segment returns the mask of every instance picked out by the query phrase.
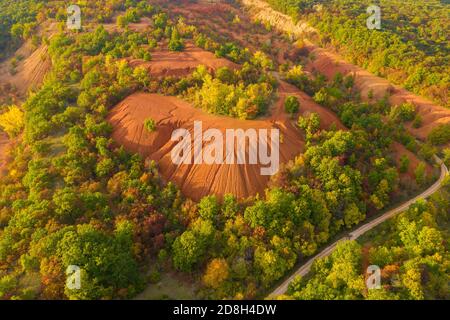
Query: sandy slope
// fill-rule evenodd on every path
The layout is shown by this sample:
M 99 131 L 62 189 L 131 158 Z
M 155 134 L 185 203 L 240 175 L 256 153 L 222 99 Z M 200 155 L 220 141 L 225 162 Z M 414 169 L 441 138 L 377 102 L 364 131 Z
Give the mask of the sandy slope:
M 362 98 L 367 100 L 368 93 L 372 90 L 375 99 L 383 98 L 386 93 L 390 93 L 389 100 L 391 104 L 400 104 L 406 102 L 410 102 L 416 105 L 418 113 L 422 116 L 423 124 L 421 128 L 415 129 L 410 126 L 407 127 L 413 135 L 419 139 L 424 140 L 432 129 L 440 124 L 446 123 L 450 123 L 450 110 L 436 104 L 426 99 L 412 93 L 400 87 L 393 85 L 384 78 L 378 77 L 359 67 L 347 62 L 338 55 L 322 48 L 320 48 L 310 42 L 305 41 L 308 45 L 309 52 L 313 54 L 314 58 L 305 69 L 309 71 L 317 70 L 330 78 L 339 71 L 344 75 L 355 75 L 355 85 L 357 89 L 361 91 Z M 263 1 L 259 0 L 241 0 L 242 3 L 253 17 L 270 23 L 277 29 L 302 39 L 311 35 L 317 34 L 317 30 L 308 26 L 303 22 L 295 24 L 290 17 L 274 10 Z
M 153 94 L 136 93 L 130 96 L 113 108 L 108 118 L 114 129 L 112 136 L 117 143 L 125 146 L 127 150 L 138 153 L 144 156 L 157 161 L 162 175 L 166 180 L 175 182 L 185 195 L 195 200 L 209 194 L 214 194 L 221 196 L 230 193 L 242 198 L 258 194 L 262 195 L 270 177 L 261 175 L 260 168 L 265 166 L 249 164 L 206 164 L 176 165 L 172 162 L 171 151 L 178 142 L 171 141 L 171 133 L 178 128 L 184 128 L 189 130 L 193 136 L 194 121 L 203 121 L 203 132 L 210 128 L 219 129 L 225 137 L 225 129 L 268 129 L 275 128 L 279 129 L 282 140 L 280 147 L 280 163 L 285 163 L 292 159 L 303 151 L 304 143 L 299 130 L 294 126 L 293 121 L 284 111 L 284 101 L 287 96 L 294 95 L 298 97 L 301 107 L 301 114 L 316 112 L 321 116 L 321 127 L 327 129 L 333 124 L 339 129 L 345 128 L 333 113 L 317 104 L 309 97 L 293 86 L 281 81 L 278 93 L 279 99 L 271 111 L 271 115 L 267 118 L 255 120 L 241 120 L 208 114 L 175 97 L 169 97 Z M 157 131 L 150 133 L 144 129 L 144 120 L 148 118 L 153 118 L 157 123 Z M 248 149 L 246 153 L 248 160 Z
M 277 109 L 280 114 L 284 114 L 284 99 L 288 96 L 296 96 L 300 104 L 300 115 L 306 115 L 313 112 L 318 114 L 320 116 L 321 128 L 324 129 L 328 129 L 333 123 L 336 127 L 336 129 L 346 130 L 345 126 L 341 123 L 338 117 L 333 112 L 328 109 L 323 107 L 315 102 L 311 97 L 294 86 L 284 81 L 279 81 L 280 84 L 278 93 L 281 98 L 284 98 L 278 101 L 278 105 Z
M 333 124 L 339 129 L 345 129 L 335 114 L 315 103 L 310 97 L 284 81 L 280 81 L 278 92 L 278 100 L 270 111 L 270 116 L 263 119 L 248 121 L 208 114 L 175 97 L 169 97 L 153 94 L 136 93 L 130 96 L 114 107 L 108 117 L 108 121 L 113 125 L 114 129 L 112 136 L 116 142 L 124 146 L 128 150 L 157 161 L 163 176 L 167 181 L 174 181 L 181 189 L 185 195 L 195 200 L 209 194 L 223 195 L 231 193 L 241 198 L 262 194 L 270 178 L 261 174 L 261 165 L 249 164 L 174 164 L 171 157 L 171 151 L 178 143 L 171 140 L 172 132 L 179 128 L 188 129 L 193 136 L 194 121 L 203 121 L 203 132 L 210 128 L 219 129 L 225 137 L 226 129 L 267 129 L 276 128 L 280 130 L 281 139 L 280 152 L 280 163 L 286 163 L 303 151 L 304 142 L 292 119 L 284 112 L 284 101 L 287 96 L 294 95 L 300 100 L 300 114 L 317 113 L 321 116 L 321 127 L 327 129 Z M 224 65 L 234 68 L 239 66 L 225 59 L 218 59 L 213 54 L 189 45 L 184 52 L 159 51 L 154 53 L 152 61 L 146 62 L 138 61 L 133 63 L 145 65 L 153 77 L 165 75 L 183 76 L 192 72 L 198 65 L 203 64 L 212 70 Z M 144 120 L 150 118 L 157 122 L 157 131 L 150 133 L 144 129 Z M 246 152 L 248 160 L 248 150 Z
M 353 75 L 355 78 L 355 87 L 360 90 L 362 99 L 369 102 L 368 94 L 371 90 L 373 93 L 373 101 L 381 99 L 387 94 L 389 97 L 389 102 L 393 105 L 398 105 L 407 102 L 414 104 L 419 115 L 421 115 L 423 124 L 420 128 L 416 129 L 409 125 L 407 126 L 410 132 L 416 137 L 422 140 L 426 139 L 431 130 L 438 125 L 448 123 L 450 123 L 450 110 L 436 104 L 424 98 L 414 94 L 398 86 L 393 85 L 386 79 L 376 76 L 361 68 L 345 61 L 337 55 L 326 50 L 309 43 L 307 48 L 314 57 L 305 69 L 311 72 L 317 71 L 323 74 L 328 78 L 332 78 L 335 74 L 339 72 L 344 75 Z

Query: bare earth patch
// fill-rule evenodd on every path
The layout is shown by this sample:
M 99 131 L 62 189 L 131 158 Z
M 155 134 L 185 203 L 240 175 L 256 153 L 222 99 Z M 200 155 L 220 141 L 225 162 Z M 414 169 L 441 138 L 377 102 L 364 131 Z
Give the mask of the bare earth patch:
M 265 2 L 260 0 L 243 0 L 242 3 L 247 9 L 250 15 L 255 19 L 259 19 L 270 23 L 278 30 L 292 35 L 299 39 L 303 39 L 309 52 L 313 54 L 314 58 L 306 67 L 306 71 L 310 72 L 316 70 L 331 79 L 338 71 L 344 75 L 355 75 L 355 86 L 361 93 L 361 97 L 367 101 L 369 92 L 372 91 L 374 100 L 380 99 L 384 97 L 386 93 L 389 93 L 389 102 L 394 105 L 410 102 L 414 104 L 423 120 L 423 125 L 417 129 L 407 126 L 408 130 L 418 139 L 425 140 L 428 135 L 433 128 L 441 124 L 450 123 L 450 109 L 447 109 L 391 83 L 385 79 L 374 75 L 360 67 L 347 62 L 340 56 L 326 49 L 320 48 L 306 39 L 313 35 L 317 35 L 318 31 L 302 21 L 294 23 L 290 17 L 274 10 Z
M 169 273 L 164 273 L 158 283 L 148 285 L 144 291 L 138 295 L 135 299 L 138 300 L 158 300 L 165 299 L 184 300 L 197 299 L 196 293 L 197 289 L 196 285 L 184 279 L 177 274 Z
M 29 89 L 33 89 L 41 85 L 46 75 L 51 67 L 51 60 L 48 54 L 48 47 L 45 43 L 36 48 L 32 45 L 31 40 L 27 40 L 15 53 L 14 56 L 19 57 L 20 55 L 23 59 L 18 62 L 15 75 L 10 73 L 11 65 L 10 59 L 0 63 L 0 84 L 3 85 L 8 84 L 16 88 L 18 93 L 21 95 L 25 95 Z M 37 33 L 42 36 L 46 36 L 50 38 L 57 32 L 56 27 L 56 23 L 46 23 L 38 29 Z
M 185 195 L 195 200 L 200 200 L 204 195 L 215 194 L 220 197 L 230 193 L 240 198 L 244 198 L 258 194 L 263 195 L 270 177 L 262 175 L 260 171 L 261 167 L 267 167 L 259 164 L 174 164 L 171 157 L 171 150 L 177 145 L 178 141 L 171 141 L 172 132 L 179 128 L 187 129 L 194 137 L 194 121 L 202 121 L 203 131 L 213 128 L 220 130 L 225 137 L 225 129 L 279 129 L 283 140 L 280 144 L 280 163 L 285 163 L 293 158 L 303 150 L 304 142 L 299 132 L 291 123 L 287 117 L 274 117 L 269 119 L 248 121 L 208 114 L 175 97 L 170 97 L 153 94 L 136 93 L 130 96 L 113 108 L 108 118 L 114 129 L 112 136 L 115 141 L 123 146 L 129 151 L 138 153 L 147 158 L 154 160 L 158 163 L 161 174 L 168 181 L 173 181 L 182 191 Z M 144 121 L 147 117 L 156 121 L 156 130 L 151 133 L 144 128 Z M 247 159 L 249 152 L 248 147 L 245 151 Z M 190 150 L 194 155 L 193 143 Z M 237 153 L 236 145 L 234 145 L 235 156 Z
M 237 69 L 238 65 L 226 59 L 218 58 L 212 53 L 201 49 L 191 44 L 187 44 L 185 49 L 181 52 L 174 52 L 170 51 L 166 48 L 152 52 L 152 61 L 145 61 L 138 59 L 129 60 L 131 67 L 141 66 L 147 69 L 152 76 L 157 77 L 172 76 L 179 77 L 189 75 L 200 65 L 206 66 L 209 71 L 214 71 L 221 67 L 228 67 L 232 69 Z
M 16 88 L 20 94 L 25 94 L 30 89 L 37 87 L 42 83 L 45 76 L 51 67 L 51 62 L 48 53 L 48 46 L 43 44 L 30 54 L 31 55 L 18 63 L 15 74 L 13 76 L 10 72 L 9 62 L 4 62 L 0 67 L 0 83 L 5 84 L 9 84 Z
M 401 144 L 397 142 L 392 143 L 392 148 L 395 154 L 395 158 L 397 165 L 400 165 L 400 161 L 401 157 L 405 155 L 406 156 L 408 157 L 410 161 L 408 169 L 406 173 L 410 178 L 415 179 L 415 175 L 414 172 L 417 167 L 421 162 L 425 163 L 426 167 L 426 172 L 428 176 L 432 175 L 433 173 L 433 167 L 428 163 L 424 161 L 422 161 L 413 153 L 407 149 Z

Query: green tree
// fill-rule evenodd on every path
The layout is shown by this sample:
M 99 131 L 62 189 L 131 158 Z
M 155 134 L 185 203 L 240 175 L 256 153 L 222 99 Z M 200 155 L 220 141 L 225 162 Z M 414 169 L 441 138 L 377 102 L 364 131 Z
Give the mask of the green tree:
M 173 244 L 172 248 L 173 252 L 173 262 L 175 267 L 180 270 L 186 272 L 191 271 L 193 266 L 199 261 L 204 252 L 203 246 L 200 242 L 198 238 L 193 232 L 188 230 L 184 232 L 181 236 L 177 238 Z
M 199 203 L 198 206 L 198 212 L 201 218 L 205 219 L 206 220 L 212 220 L 217 218 L 220 208 L 219 204 L 216 197 L 213 195 L 209 196 L 207 196 L 202 198 Z
M 448 166 L 450 166 L 450 148 L 447 148 L 443 150 L 444 157 L 443 158 L 444 163 Z
M 400 122 L 408 121 L 412 121 L 416 115 L 416 111 L 415 106 L 411 103 L 405 103 L 400 105 L 391 108 L 390 117 L 393 121 L 402 121 Z
M 437 252 L 442 252 L 444 249 L 443 245 L 444 241 L 442 236 L 440 232 L 434 228 L 426 226 L 422 228 L 422 229 L 418 235 L 418 246 L 421 254 L 431 255 Z
M 418 164 L 414 172 L 416 181 L 418 185 L 423 186 L 426 181 L 426 167 L 425 163 L 422 162 Z
M 66 187 L 62 189 L 57 190 L 53 196 L 53 202 L 55 206 L 55 213 L 59 216 L 64 220 L 69 219 L 72 221 L 78 217 L 79 217 L 82 212 L 81 203 L 78 194 L 72 188 Z
M 149 118 L 144 121 L 144 125 L 145 129 L 149 132 L 154 132 L 156 129 L 156 124 L 155 120 L 154 120 L 150 118 Z
M 401 173 L 405 173 L 407 172 L 409 167 L 410 161 L 409 157 L 406 155 L 402 155 L 400 159 L 400 167 L 399 169 Z
M 299 111 L 299 107 L 300 105 L 297 97 L 293 96 L 288 96 L 285 101 L 285 104 L 284 104 L 286 112 L 292 115 L 298 112 Z
M 139 290 L 141 283 L 141 279 L 136 261 L 134 260 L 132 250 L 132 225 L 128 222 L 122 222 L 117 225 L 114 236 L 109 235 L 102 232 L 90 225 L 78 225 L 75 229 L 67 231 L 62 238 L 57 247 L 57 253 L 61 258 L 64 266 L 75 265 L 79 266 L 81 270 L 84 270 L 86 276 L 85 283 L 81 283 L 81 290 L 72 290 L 66 289 L 66 293 L 69 298 L 79 299 L 83 298 L 90 299 L 99 299 L 104 297 L 107 291 L 111 297 L 121 289 L 126 289 L 128 297 L 133 296 Z M 94 288 L 101 289 L 98 291 Z
M 320 129 L 320 116 L 316 113 L 312 113 L 308 116 L 304 117 L 300 116 L 298 119 L 298 125 L 301 129 L 305 130 L 307 134 L 312 134 L 316 132 Z
M 169 42 L 168 47 L 170 51 L 183 51 L 184 47 L 184 43 L 180 36 L 177 28 L 173 28 L 172 30 L 171 37 Z
M 345 225 L 347 228 L 351 228 L 351 226 L 356 225 L 365 219 L 365 214 L 362 213 L 356 204 L 352 203 L 345 209 L 344 214 L 344 221 Z
M 432 130 L 429 134 L 427 140 L 430 142 L 434 145 L 443 145 L 449 142 L 450 142 L 450 124 L 442 124 L 432 129 Z

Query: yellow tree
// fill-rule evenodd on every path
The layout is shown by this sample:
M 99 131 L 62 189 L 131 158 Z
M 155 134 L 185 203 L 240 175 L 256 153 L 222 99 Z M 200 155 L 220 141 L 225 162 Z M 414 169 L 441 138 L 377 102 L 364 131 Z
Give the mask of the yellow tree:
M 8 107 L 8 111 L 0 115 L 0 127 L 12 138 L 16 136 L 21 132 L 25 125 L 24 120 L 24 114 L 22 110 L 17 106 L 13 105 L 13 106 Z

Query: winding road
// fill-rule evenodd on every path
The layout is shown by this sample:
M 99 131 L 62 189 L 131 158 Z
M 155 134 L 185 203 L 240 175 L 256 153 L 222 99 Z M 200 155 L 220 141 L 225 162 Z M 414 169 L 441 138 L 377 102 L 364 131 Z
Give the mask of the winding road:
M 449 173 L 448 169 L 445 165 L 442 160 L 435 156 L 435 160 L 441 166 L 441 173 L 439 179 L 431 186 L 421 194 L 409 200 L 397 207 L 387 212 L 375 219 L 361 226 L 347 235 L 336 241 L 324 249 L 315 256 L 310 259 L 298 269 L 269 295 L 268 298 L 273 298 L 279 295 L 285 294 L 288 288 L 289 283 L 297 276 L 305 276 L 309 271 L 313 263 L 317 259 L 328 256 L 335 248 L 339 242 L 346 240 L 355 240 L 363 234 L 399 213 L 406 210 L 419 199 L 424 199 L 430 196 L 438 190 L 439 190 L 444 179 Z

